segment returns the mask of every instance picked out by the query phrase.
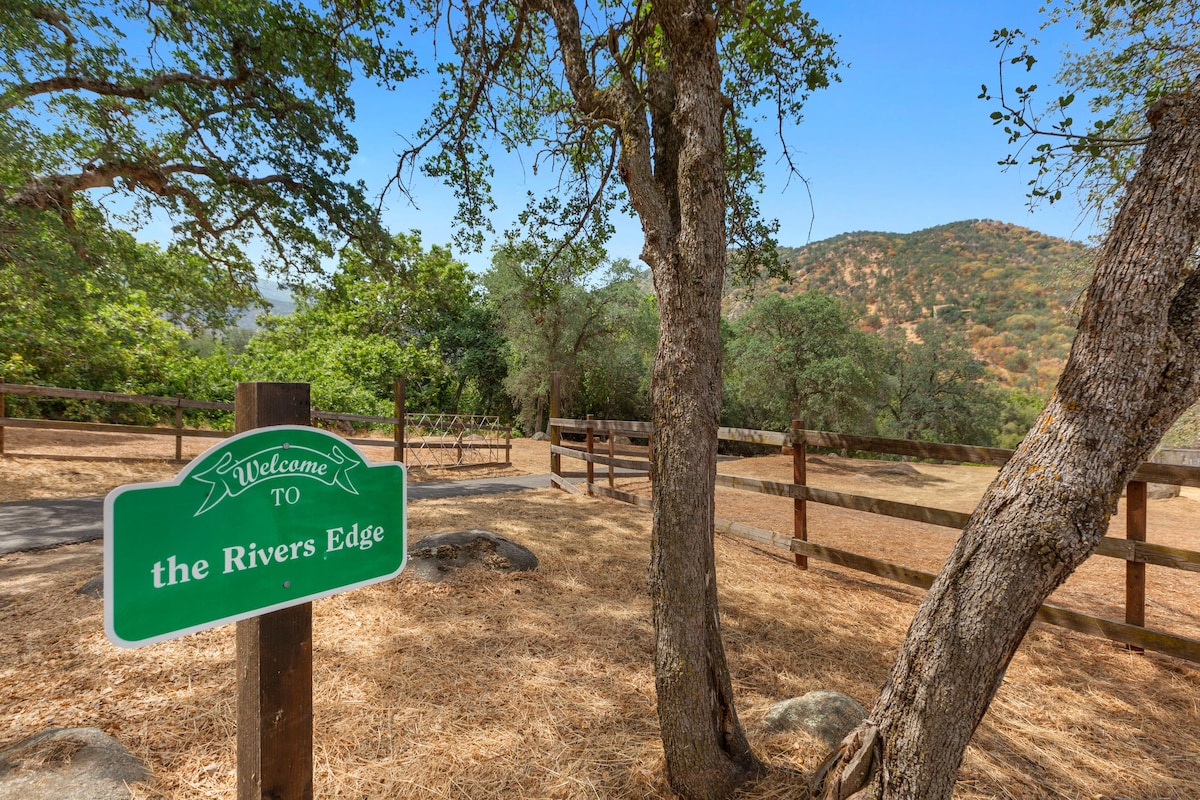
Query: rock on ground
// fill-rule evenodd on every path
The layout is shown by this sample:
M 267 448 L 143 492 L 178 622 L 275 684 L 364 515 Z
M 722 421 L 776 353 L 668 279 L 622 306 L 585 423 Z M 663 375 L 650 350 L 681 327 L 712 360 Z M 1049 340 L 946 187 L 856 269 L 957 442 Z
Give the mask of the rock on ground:
M 52 728 L 16 743 L 0 752 L 0 800 L 129 800 L 131 792 L 127 784 L 148 780 L 151 776 L 145 766 L 112 737 L 95 728 Z
M 857 701 L 847 695 L 828 690 L 817 690 L 798 697 L 776 703 L 769 708 L 763 720 L 763 726 L 768 732 L 776 733 L 794 730 L 804 730 L 832 751 L 847 734 L 866 718 L 867 712 Z
M 440 581 L 451 571 L 474 565 L 480 565 L 486 568 L 504 572 L 529 571 L 538 568 L 538 558 L 531 551 L 512 541 L 489 531 L 477 529 L 436 534 L 424 538 L 410 546 L 406 571 L 410 571 L 427 581 L 434 582 Z

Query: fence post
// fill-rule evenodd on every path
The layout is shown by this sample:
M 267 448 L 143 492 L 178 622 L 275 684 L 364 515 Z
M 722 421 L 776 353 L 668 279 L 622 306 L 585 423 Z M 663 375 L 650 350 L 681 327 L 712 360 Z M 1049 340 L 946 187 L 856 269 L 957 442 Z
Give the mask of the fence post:
M 550 374 L 550 415 L 551 419 L 550 430 L 550 440 L 551 448 L 550 467 L 553 475 L 561 476 L 561 456 L 553 450 L 560 445 L 561 432 L 558 425 L 553 422 L 561 414 L 561 372 L 555 371 Z
M 505 442 L 504 446 L 505 458 L 505 465 L 511 465 L 511 449 L 512 427 L 510 423 L 505 430 Z
M 1146 564 L 1140 562 L 1126 561 L 1126 623 L 1141 627 L 1145 625 L 1146 574 Z M 1126 540 L 1144 542 L 1147 538 L 1147 484 L 1142 481 L 1130 481 L 1126 488 Z M 1131 651 L 1143 653 L 1143 648 L 1128 646 Z
M 395 415 L 396 421 L 394 425 L 394 461 L 405 464 L 405 428 L 406 420 L 405 416 L 406 390 L 405 378 L 398 376 L 395 380 Z
M 312 603 L 307 603 L 236 622 L 237 704 L 237 800 L 313 800 L 312 633 Z M 237 383 L 234 426 L 238 433 L 261 427 L 284 424 L 310 425 L 310 397 L 308 384 L 280 383 Z
M 0 456 L 4 455 L 4 443 L 5 428 L 3 420 L 6 416 L 6 411 L 5 400 L 6 394 L 4 390 L 5 383 L 4 379 L 0 379 Z
M 587 423 L 586 438 L 586 451 L 590 456 L 594 454 L 594 430 L 593 428 L 594 414 L 586 414 Z M 586 464 L 587 482 L 590 492 L 590 487 L 594 482 L 594 462 L 589 458 Z
M 793 420 L 791 424 L 792 433 L 793 483 L 800 487 L 806 486 L 806 443 L 803 436 L 803 431 L 806 426 L 804 422 L 799 420 Z M 793 521 L 793 539 L 807 542 L 806 499 L 794 498 Z M 805 571 L 808 567 L 808 556 L 797 553 L 795 557 L 796 566 Z
M 615 468 L 611 461 L 615 456 L 615 432 L 611 429 L 607 433 L 608 456 L 610 460 L 608 467 L 608 483 L 610 489 L 615 487 L 614 475 Z
M 176 395 L 175 416 L 175 425 L 177 432 L 175 438 L 175 460 L 178 461 L 182 460 L 182 433 L 178 432 L 183 429 L 183 411 L 181 403 L 182 395 Z

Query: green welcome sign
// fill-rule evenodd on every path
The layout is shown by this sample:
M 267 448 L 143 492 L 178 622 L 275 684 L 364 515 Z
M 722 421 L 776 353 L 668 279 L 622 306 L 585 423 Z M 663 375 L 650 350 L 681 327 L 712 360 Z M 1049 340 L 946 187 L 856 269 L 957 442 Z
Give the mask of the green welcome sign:
M 406 563 L 406 474 L 402 464 L 370 464 L 355 447 L 335 435 L 309 427 L 280 426 L 258 429 L 229 438 L 194 460 L 171 482 L 128 485 L 112 491 L 105 500 L 104 565 L 106 634 L 116 645 L 134 648 L 397 577 Z

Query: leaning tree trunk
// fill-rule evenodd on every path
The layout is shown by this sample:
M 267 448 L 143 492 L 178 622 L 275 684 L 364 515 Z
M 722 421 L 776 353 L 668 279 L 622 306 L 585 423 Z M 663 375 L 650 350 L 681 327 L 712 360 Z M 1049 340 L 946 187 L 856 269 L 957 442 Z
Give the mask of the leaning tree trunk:
M 863 798 L 949 799 L 965 748 L 996 692 L 1010 660 L 1044 599 L 1091 554 L 1106 530 L 1126 482 L 1173 422 L 1200 396 L 1200 280 L 1194 256 L 1200 217 L 1200 78 L 1187 91 L 1160 101 L 1148 113 L 1152 131 L 1137 171 L 1100 253 L 1071 355 L 1053 395 L 1031 431 L 988 490 L 920 607 L 869 719 L 843 742 L 825 791 L 827 797 L 846 797 L 864 784 Z

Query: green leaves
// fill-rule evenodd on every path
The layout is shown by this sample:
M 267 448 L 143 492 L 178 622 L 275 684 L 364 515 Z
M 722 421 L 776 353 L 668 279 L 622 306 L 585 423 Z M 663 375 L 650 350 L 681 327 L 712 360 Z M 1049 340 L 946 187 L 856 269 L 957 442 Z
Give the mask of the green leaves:
M 508 366 L 505 386 L 519 410 L 522 425 L 528 434 L 539 428 L 539 413 L 547 411 L 550 372 L 557 371 L 564 375 L 568 408 L 580 416 L 590 412 L 613 418 L 643 418 L 647 412 L 649 365 L 657 331 L 657 312 L 647 298 L 649 293 L 644 277 L 626 262 L 604 263 L 602 254 L 579 252 L 576 247 L 561 248 L 533 241 L 519 241 L 497 248 L 491 269 L 482 277 L 504 341 L 504 356 Z
M 812 427 L 830 430 L 869 432 L 873 426 L 877 391 L 876 378 L 881 356 L 878 339 L 857 329 L 847 308 L 834 298 L 812 291 L 788 299 L 773 293 L 761 299 L 732 324 L 733 339 L 728 347 L 726 383 L 731 405 L 737 408 L 737 424 L 779 430 L 786 428 L 792 419 L 804 419 Z
M 1148 134 L 1146 114 L 1151 105 L 1170 93 L 1185 90 L 1200 72 L 1200 2 L 1193 0 L 1060 0 L 1045 7 L 1046 25 L 1071 24 L 1082 30 L 1089 49 L 1065 50 L 1056 78 L 1064 91 L 1041 108 L 1033 102 L 1036 85 L 1016 88 L 1013 96 L 999 91 L 1000 112 L 992 112 L 992 121 L 1008 123 L 1005 130 L 1017 150 L 1000 163 L 1008 167 L 1023 160 L 1037 168 L 1029 190 L 1031 199 L 1058 200 L 1069 185 L 1078 184 L 1086 191 L 1089 204 L 1106 214 L 1134 169 L 1138 153 Z M 1023 64 L 1028 72 L 1036 62 L 1029 50 L 1032 45 L 1019 30 L 999 29 L 992 40 L 1001 51 L 1001 66 Z M 1036 148 L 1030 156 L 1024 150 L 1030 141 L 1050 142 L 1049 148 Z M 1075 110 L 1077 98 L 1086 99 L 1086 111 Z M 992 101 L 985 86 L 980 98 Z
M 363 187 L 341 179 L 356 145 L 347 125 L 354 112 L 347 91 L 356 71 L 390 81 L 412 73 L 405 50 L 379 47 L 366 27 L 378 21 L 359 4 L 332 3 L 323 8 L 281 0 L 164 0 L 142 3 L 129 0 L 17 0 L 0 10 L 0 134 L 10 134 L 19 145 L 0 149 L 0 200 L 5 206 L 54 211 L 70 226 L 74 197 L 103 188 L 136 200 L 135 211 L 118 220 L 135 225 L 142 211 L 157 208 L 171 215 L 176 234 L 211 259 L 244 270 L 250 243 L 264 250 L 265 265 L 302 270 L 331 252 L 330 239 L 371 236 L 375 212 L 365 201 Z
M 603 2 L 581 8 L 572 2 L 469 2 L 448 4 L 431 0 L 408 9 L 410 22 L 438 38 L 450 54 L 436 69 L 443 79 L 441 98 L 403 156 L 394 182 L 402 187 L 409 170 L 416 166 L 456 187 L 461 244 L 479 246 L 493 214 L 491 160 L 499 149 L 518 152 L 535 173 L 556 175 L 558 183 L 550 198 L 531 198 L 508 236 L 516 239 L 571 240 L 587 251 L 599 250 L 612 230 L 607 220 L 614 211 L 632 206 L 640 213 L 673 208 L 676 201 L 659 193 L 671 190 L 676 168 L 671 166 L 672 59 L 683 57 L 667 51 L 666 27 L 676 13 L 662 4 Z M 836 82 L 840 62 L 834 54 L 835 40 L 794 0 L 715 3 L 711 15 L 723 75 L 727 220 L 730 246 L 748 254 L 740 266 L 751 273 L 774 267 L 774 223 L 760 219 L 757 197 L 763 185 L 760 122 L 767 121 L 780 133 L 799 120 L 803 105 L 812 92 Z

